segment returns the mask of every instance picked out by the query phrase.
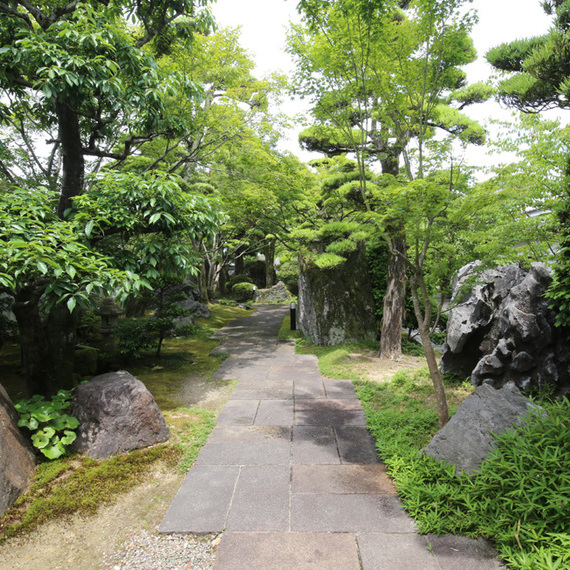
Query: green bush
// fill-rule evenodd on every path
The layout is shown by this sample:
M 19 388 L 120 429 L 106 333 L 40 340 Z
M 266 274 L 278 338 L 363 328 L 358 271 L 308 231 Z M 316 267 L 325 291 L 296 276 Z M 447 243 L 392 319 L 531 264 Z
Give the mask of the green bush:
M 402 336 L 402 350 L 403 354 L 413 356 L 424 356 L 424 350 L 422 345 L 410 339 L 407 334 Z
M 441 345 L 445 343 L 446 339 L 446 332 L 433 332 L 435 333 L 431 333 L 430 337 L 431 341 L 437 345 Z
M 79 344 L 86 344 L 93 340 L 93 339 L 101 327 L 101 317 L 95 314 L 93 310 L 88 311 L 82 311 L 79 316 L 79 320 L 77 328 L 77 340 Z
M 232 275 L 226 283 L 226 287 L 227 291 L 232 291 L 234 286 L 235 285 L 241 283 L 248 283 L 253 284 L 253 280 L 249 276 L 245 275 Z
M 71 404 L 71 391 L 61 390 L 48 402 L 42 395 L 35 395 L 31 399 L 17 401 L 14 405 L 20 416 L 18 426 L 25 428 L 30 432 L 32 445 L 40 451 L 47 459 L 55 459 L 65 454 L 67 448 L 76 438 L 75 430 L 79 424 L 78 420 L 64 412 Z
M 279 268 L 277 274 L 279 281 L 283 281 L 290 292 L 294 295 L 298 295 L 299 279 L 299 265 L 297 259 L 283 262 Z
M 112 330 L 112 335 L 116 340 L 116 348 L 120 354 L 132 358 L 141 358 L 143 350 L 155 347 L 159 341 L 149 328 L 147 319 L 136 319 L 124 318 L 117 321 Z
M 252 300 L 254 296 L 255 287 L 252 283 L 246 282 L 236 283 L 232 288 L 232 293 L 236 300 L 240 302 L 246 302 Z

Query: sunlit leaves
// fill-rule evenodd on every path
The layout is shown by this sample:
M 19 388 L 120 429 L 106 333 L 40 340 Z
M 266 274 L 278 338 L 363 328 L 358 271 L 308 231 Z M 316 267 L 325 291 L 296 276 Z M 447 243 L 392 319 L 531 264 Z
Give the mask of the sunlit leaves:
M 79 304 L 84 306 L 91 304 L 87 290 L 115 290 L 119 293 L 129 289 L 134 281 L 113 266 L 109 258 L 90 249 L 82 239 L 75 222 L 63 222 L 57 219 L 49 208 L 50 194 L 42 188 L 32 192 L 16 189 L 0 194 L 0 289 L 14 295 L 24 288 L 39 286 L 45 290 L 45 301 L 49 305 L 64 301 L 71 311 Z

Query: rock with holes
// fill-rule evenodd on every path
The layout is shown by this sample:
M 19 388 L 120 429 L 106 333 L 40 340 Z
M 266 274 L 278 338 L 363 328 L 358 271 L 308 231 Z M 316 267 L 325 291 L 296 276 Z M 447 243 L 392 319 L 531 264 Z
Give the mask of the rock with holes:
M 19 418 L 11 400 L 3 387 L 0 384 L 0 515 L 6 511 L 27 488 L 35 468 L 35 458 L 30 445 L 19 430 L 17 423 Z
M 78 387 L 71 406 L 70 415 L 77 417 L 80 422 L 77 438 L 73 445 L 74 450 L 94 458 L 106 458 L 116 454 L 166 441 L 171 436 L 164 418 L 153 397 L 141 381 L 125 371 L 117 371 L 96 376 L 87 383 Z
M 515 265 L 484 271 L 475 277 L 476 264 L 467 265 L 460 273 L 455 285 L 447 329 L 447 338 L 442 357 L 442 372 L 452 373 L 463 378 L 470 377 L 473 385 L 489 384 L 498 388 L 512 381 L 521 389 L 549 390 L 559 395 L 570 393 L 570 330 L 554 327 L 555 315 L 544 295 L 552 280 L 547 267 L 541 263 L 533 263 L 528 270 Z M 475 281 L 473 285 L 465 290 L 470 274 Z

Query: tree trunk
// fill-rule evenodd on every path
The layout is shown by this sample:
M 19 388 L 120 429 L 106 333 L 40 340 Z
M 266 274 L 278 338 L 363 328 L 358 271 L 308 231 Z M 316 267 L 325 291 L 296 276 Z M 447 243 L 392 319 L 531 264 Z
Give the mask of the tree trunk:
M 405 299 L 406 265 L 406 242 L 402 226 L 392 234 L 387 266 L 387 284 L 384 299 L 381 334 L 380 357 L 395 360 L 402 357 L 401 344 L 402 325 Z
M 199 273 L 198 284 L 200 294 L 202 298 L 205 303 L 209 303 L 210 299 L 208 291 L 208 262 L 204 259 L 202 266 Z
M 449 415 L 445 391 L 443 382 L 429 334 L 430 316 L 430 310 L 427 309 L 429 301 L 423 293 L 425 289 L 422 276 L 415 275 L 411 280 L 411 288 L 414 310 L 418 324 L 423 347 L 430 375 L 435 391 L 440 429 L 444 427 L 449 420 Z M 419 296 L 418 285 L 418 280 L 422 291 L 423 302 L 426 309 L 426 315 L 422 314 Z
M 50 396 L 56 393 L 60 389 L 70 389 L 73 385 L 73 353 L 75 345 L 75 320 L 64 305 L 53 309 L 45 323 L 42 318 L 39 307 L 41 292 L 33 287 L 19 292 L 16 296 L 13 309 L 19 328 L 22 362 L 27 384 L 28 395 L 40 394 L 46 396 Z
M 237 248 L 235 252 L 234 271 L 234 275 L 240 275 L 244 274 L 245 269 L 244 258 L 245 253 L 247 250 L 247 246 L 243 245 Z
M 77 113 L 63 101 L 56 101 L 55 106 L 59 127 L 59 141 L 61 145 L 62 159 L 62 175 L 61 192 L 57 210 L 58 217 L 63 218 L 65 213 L 72 205 L 72 198 L 82 193 L 84 184 L 85 166 L 79 122 Z
M 274 286 L 274 272 L 275 250 L 276 239 L 273 237 L 268 240 L 268 241 L 264 249 L 265 261 L 265 287 L 270 288 Z

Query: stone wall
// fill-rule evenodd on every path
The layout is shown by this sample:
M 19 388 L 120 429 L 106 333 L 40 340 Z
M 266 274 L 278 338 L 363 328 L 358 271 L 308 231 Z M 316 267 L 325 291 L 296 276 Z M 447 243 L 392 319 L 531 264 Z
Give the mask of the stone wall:
M 321 346 L 334 345 L 353 340 L 375 339 L 377 334 L 377 329 L 371 283 L 364 252 L 359 250 L 349 256 L 345 263 L 331 269 L 321 269 L 314 264 L 309 257 L 300 258 L 299 294 L 298 299 L 298 325 L 303 334 L 314 343 Z

